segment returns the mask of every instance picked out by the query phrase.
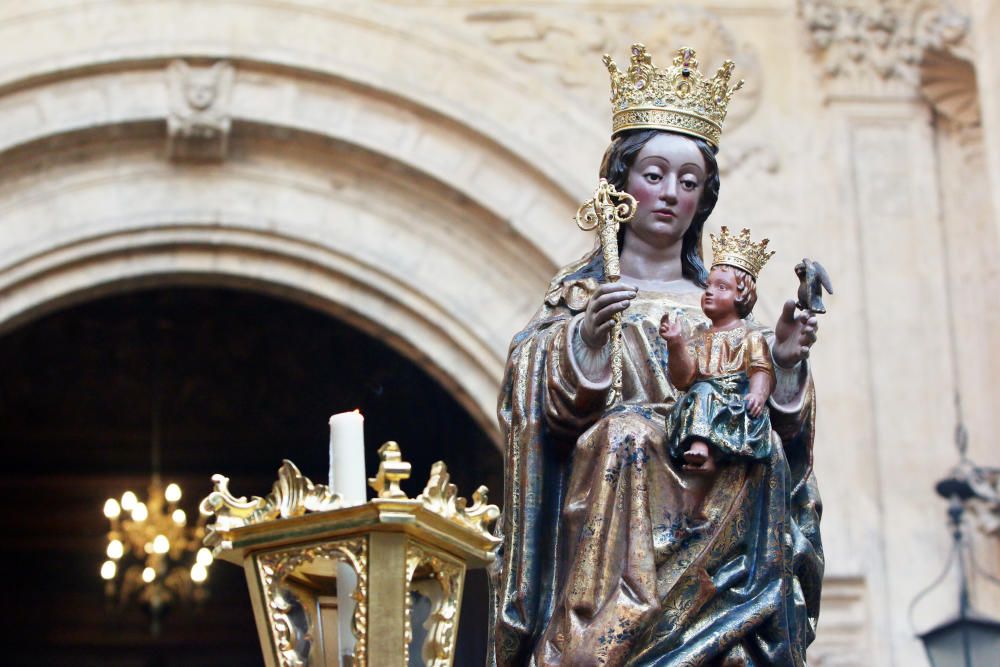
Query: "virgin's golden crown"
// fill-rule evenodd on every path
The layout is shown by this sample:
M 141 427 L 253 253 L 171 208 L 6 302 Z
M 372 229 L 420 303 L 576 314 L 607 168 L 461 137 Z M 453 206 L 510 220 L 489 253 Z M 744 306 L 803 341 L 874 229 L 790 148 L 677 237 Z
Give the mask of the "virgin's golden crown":
M 766 237 L 759 243 L 754 243 L 750 238 L 750 233 L 749 229 L 744 228 L 738 237 L 729 234 L 728 227 L 722 225 L 720 237 L 711 236 L 713 255 L 712 267 L 719 265 L 728 265 L 740 268 L 748 272 L 756 279 L 761 269 L 775 252 L 766 250 L 769 241 Z
M 694 49 L 685 47 L 678 50 L 670 67 L 660 69 L 653 66 L 644 44 L 633 44 L 630 67 L 624 72 L 620 71 L 610 56 L 605 53 L 603 60 L 609 71 L 611 80 L 611 100 L 613 104 L 613 136 L 628 129 L 664 129 L 699 137 L 718 147 L 724 121 L 732 94 L 744 85 L 742 79 L 733 87 L 728 86 L 734 65 L 730 60 L 725 61 L 713 78 L 709 79 L 700 72 Z

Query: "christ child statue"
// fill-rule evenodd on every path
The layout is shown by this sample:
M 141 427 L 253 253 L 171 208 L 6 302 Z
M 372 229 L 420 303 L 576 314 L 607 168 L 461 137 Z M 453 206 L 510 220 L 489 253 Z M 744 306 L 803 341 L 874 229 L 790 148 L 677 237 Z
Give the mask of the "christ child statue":
M 664 314 L 659 333 L 668 346 L 668 375 L 674 387 L 684 393 L 666 420 L 667 445 L 671 459 L 682 460 L 685 471 L 710 474 L 716 470 L 716 462 L 736 460 L 763 460 L 771 455 L 771 428 L 767 403 L 776 382 L 768 343 L 761 329 L 747 322 L 756 301 L 756 278 L 763 265 L 774 253 L 766 251 L 767 239 L 758 244 L 751 242 L 748 229 L 744 229 L 738 237 L 730 235 L 724 226 L 719 239 L 712 235 L 713 261 L 700 306 L 712 325 L 692 340 L 685 339 L 679 322 Z

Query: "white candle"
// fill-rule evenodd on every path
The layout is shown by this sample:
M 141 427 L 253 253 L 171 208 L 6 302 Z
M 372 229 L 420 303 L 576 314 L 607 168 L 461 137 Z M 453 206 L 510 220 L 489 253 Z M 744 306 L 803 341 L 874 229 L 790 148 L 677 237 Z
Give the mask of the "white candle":
M 334 414 L 330 419 L 329 488 L 335 493 L 341 494 L 345 506 L 361 505 L 366 502 L 367 477 L 365 467 L 364 451 L 363 418 L 359 411 Z M 355 605 L 352 595 L 357 585 L 356 573 L 348 563 L 338 562 L 336 566 L 337 575 L 339 648 L 342 656 L 354 656 L 355 640 L 351 628 Z
M 345 506 L 364 504 L 367 499 L 366 487 L 367 479 L 365 467 L 363 430 L 364 420 L 359 411 L 334 414 L 329 420 L 330 430 L 329 484 L 332 491 L 341 494 Z

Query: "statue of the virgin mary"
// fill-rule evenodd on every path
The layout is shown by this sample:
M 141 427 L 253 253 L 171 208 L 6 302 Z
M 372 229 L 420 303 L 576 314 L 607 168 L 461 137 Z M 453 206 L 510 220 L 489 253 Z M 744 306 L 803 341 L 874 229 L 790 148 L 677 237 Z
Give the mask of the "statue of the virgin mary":
M 535 316 L 511 343 L 498 411 L 506 446 L 504 511 L 497 529 L 504 542 L 492 573 L 492 636 L 488 664 L 497 666 L 686 665 L 801 666 L 816 631 L 823 566 L 819 524 L 821 505 L 811 465 L 816 403 L 807 358 L 816 337 L 816 319 L 787 302 L 773 331 L 751 322 L 767 335 L 778 382 L 769 402 L 773 447 L 767 460 L 721 463 L 711 476 L 686 470 L 665 450 L 665 421 L 680 393 L 669 381 L 667 346 L 657 333 L 664 312 L 693 332 L 707 325 L 699 304 L 707 273 L 701 254 L 702 228 L 717 201 L 720 182 L 716 155 L 730 98 L 739 86 L 729 86 L 732 63 L 727 61 L 713 77 L 702 75 L 693 49 L 680 49 L 667 68 L 655 68 L 644 46 L 636 44 L 626 72 L 604 57 L 612 79 L 613 133 L 599 175 L 636 198 L 636 214 L 619 232 L 621 280 L 605 281 L 603 255 L 598 249 L 556 273 Z M 611 401 L 610 331 L 616 314 L 622 315 L 622 395 Z

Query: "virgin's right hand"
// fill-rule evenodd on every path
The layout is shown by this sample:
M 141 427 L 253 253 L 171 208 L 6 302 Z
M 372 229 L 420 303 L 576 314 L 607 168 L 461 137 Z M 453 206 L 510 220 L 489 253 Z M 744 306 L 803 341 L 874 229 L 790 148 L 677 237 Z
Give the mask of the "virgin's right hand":
M 615 315 L 624 311 L 635 297 L 637 292 L 635 287 L 621 282 L 600 284 L 591 296 L 588 302 L 580 329 L 580 334 L 583 341 L 589 348 L 598 349 L 604 346 L 608 341 L 613 324 Z

